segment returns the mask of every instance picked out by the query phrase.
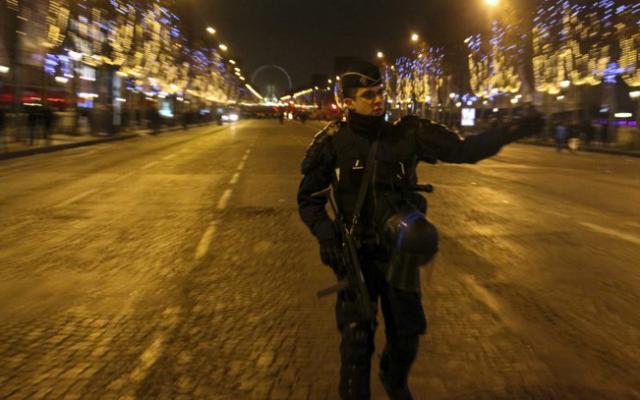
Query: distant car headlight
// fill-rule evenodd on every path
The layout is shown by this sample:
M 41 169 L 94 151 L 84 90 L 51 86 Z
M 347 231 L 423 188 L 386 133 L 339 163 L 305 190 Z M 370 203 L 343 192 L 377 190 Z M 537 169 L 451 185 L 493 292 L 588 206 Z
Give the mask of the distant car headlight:
M 239 117 L 238 114 L 230 114 L 228 117 L 230 121 L 234 121 L 232 122 L 238 121 Z
M 230 116 L 225 114 L 223 115 L 222 116 L 222 121 L 228 121 L 230 120 Z

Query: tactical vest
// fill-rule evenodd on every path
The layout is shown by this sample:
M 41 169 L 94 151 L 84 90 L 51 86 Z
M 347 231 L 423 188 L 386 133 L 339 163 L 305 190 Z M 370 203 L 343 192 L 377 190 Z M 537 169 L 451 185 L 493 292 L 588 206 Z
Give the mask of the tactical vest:
M 414 208 L 426 213 L 426 200 L 420 195 L 408 189 L 410 185 L 417 183 L 416 167 L 417 159 L 412 138 L 398 126 L 385 123 L 380 133 L 375 165 L 367 196 L 362 208 L 359 228 L 355 232 L 364 237 L 376 236 L 378 232 L 377 228 L 381 227 L 389 216 L 405 208 Z M 332 141 L 336 156 L 336 173 L 335 194 L 339 209 L 349 225 L 352 218 L 373 137 L 369 138 L 356 134 L 347 124 L 343 124 L 333 137 Z

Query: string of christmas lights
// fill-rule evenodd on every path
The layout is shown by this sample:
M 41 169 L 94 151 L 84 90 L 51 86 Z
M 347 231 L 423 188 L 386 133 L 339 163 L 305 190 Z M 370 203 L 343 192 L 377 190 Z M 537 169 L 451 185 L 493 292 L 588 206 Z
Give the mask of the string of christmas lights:
M 134 2 L 122 0 L 78 0 L 72 3 L 68 0 L 49 0 L 47 23 L 47 51 L 43 68 L 49 74 L 72 78 L 82 74 L 84 66 L 94 68 L 115 68 L 119 76 L 127 81 L 125 86 L 130 90 L 143 93 L 148 96 L 184 95 L 184 93 L 210 101 L 223 102 L 234 100 L 238 93 L 237 82 L 226 68 L 220 54 L 214 49 L 190 49 L 185 45 L 186 40 L 179 27 L 179 18 L 159 2 Z

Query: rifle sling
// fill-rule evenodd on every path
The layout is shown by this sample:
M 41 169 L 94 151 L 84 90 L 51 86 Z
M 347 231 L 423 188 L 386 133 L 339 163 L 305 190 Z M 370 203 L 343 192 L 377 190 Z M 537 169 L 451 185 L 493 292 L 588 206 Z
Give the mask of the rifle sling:
M 366 197 L 369 184 L 371 181 L 373 173 L 378 144 L 378 137 L 376 137 L 370 147 L 361 184 L 355 206 L 351 225 L 349 228 L 352 234 L 354 231 L 355 227 L 359 221 L 360 213 Z

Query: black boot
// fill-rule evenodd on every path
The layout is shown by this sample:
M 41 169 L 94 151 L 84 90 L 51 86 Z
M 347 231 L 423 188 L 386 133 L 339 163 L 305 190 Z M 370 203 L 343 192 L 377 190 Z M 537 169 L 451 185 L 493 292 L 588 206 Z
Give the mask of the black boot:
M 417 351 L 418 336 L 412 337 L 395 337 L 387 343 L 380 359 L 380 372 L 379 376 L 386 392 L 390 400 L 414 400 L 408 386 L 408 377 L 411 365 L 415 359 Z
M 394 388 L 390 387 L 388 382 L 386 379 L 384 372 L 381 369 L 379 376 L 386 393 L 390 400 L 413 400 L 413 397 L 408 387 L 409 386 L 405 384 L 402 388 Z

